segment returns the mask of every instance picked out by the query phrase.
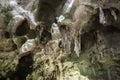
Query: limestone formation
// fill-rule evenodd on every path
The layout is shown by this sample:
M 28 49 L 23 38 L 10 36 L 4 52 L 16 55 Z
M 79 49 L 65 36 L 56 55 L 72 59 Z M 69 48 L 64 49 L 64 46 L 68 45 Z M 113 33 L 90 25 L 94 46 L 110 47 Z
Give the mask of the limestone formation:
M 120 80 L 120 0 L 0 0 L 0 80 Z

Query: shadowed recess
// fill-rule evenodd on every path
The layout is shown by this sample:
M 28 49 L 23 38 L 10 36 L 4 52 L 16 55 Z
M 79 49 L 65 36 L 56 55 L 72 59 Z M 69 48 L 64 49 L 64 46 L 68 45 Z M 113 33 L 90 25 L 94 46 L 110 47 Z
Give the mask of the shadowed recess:
M 22 36 L 28 33 L 29 29 L 30 30 L 28 21 L 26 20 L 25 20 L 19 25 L 18 25 L 17 29 L 16 27 L 15 35 L 20 36 Z

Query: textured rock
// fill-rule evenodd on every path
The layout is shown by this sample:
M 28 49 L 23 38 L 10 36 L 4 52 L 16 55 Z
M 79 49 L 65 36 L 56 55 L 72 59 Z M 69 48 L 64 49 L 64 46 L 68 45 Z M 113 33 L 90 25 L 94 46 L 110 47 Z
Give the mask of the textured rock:
M 16 49 L 17 49 L 17 47 L 14 43 L 12 39 L 2 39 L 4 40 L 0 42 L 0 51 L 6 51 L 4 52 L 8 51 L 6 52 L 13 51 Z
M 0 46 L 0 80 L 120 80 L 120 40 L 120 4 L 120 0 L 66 0 L 50 0 L 0 0 Z M 57 27 L 52 26 L 53 22 L 55 23 Z M 54 20 L 57 19 L 58 21 Z

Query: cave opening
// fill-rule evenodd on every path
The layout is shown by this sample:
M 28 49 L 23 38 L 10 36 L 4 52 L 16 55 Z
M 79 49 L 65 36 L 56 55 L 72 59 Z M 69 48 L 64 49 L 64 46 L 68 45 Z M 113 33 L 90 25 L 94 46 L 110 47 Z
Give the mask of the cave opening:
M 28 21 L 26 20 L 25 20 L 19 25 L 18 26 L 16 29 L 15 34 L 17 36 L 22 36 L 26 34 L 27 34 L 30 29 L 30 27 L 28 26 L 30 26 Z
M 18 64 L 16 68 L 16 69 L 15 73 L 14 71 L 9 71 L 7 74 L 8 78 L 11 80 L 26 80 L 27 75 L 32 73 L 33 69 L 33 62 L 34 64 L 33 57 L 33 53 L 29 51 L 30 52 L 23 53 L 25 54 L 21 56 L 18 62 Z

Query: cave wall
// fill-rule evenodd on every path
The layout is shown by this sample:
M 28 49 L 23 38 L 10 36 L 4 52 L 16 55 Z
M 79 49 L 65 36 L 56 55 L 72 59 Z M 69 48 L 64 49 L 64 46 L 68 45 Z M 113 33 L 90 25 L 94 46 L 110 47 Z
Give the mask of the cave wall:
M 66 13 L 64 10 L 67 9 L 64 5 L 67 3 L 66 0 L 0 0 L 0 45 L 0 80 L 120 80 L 120 26 L 120 1 L 118 0 L 79 0 L 75 0 L 72 7 L 70 11 Z M 56 36 L 53 35 L 53 29 L 52 24 L 55 23 L 57 27 L 58 33 L 54 33 Z M 61 16 L 65 18 L 61 20 L 57 20 L 62 17 Z M 72 1 L 70 0 L 67 2 Z

